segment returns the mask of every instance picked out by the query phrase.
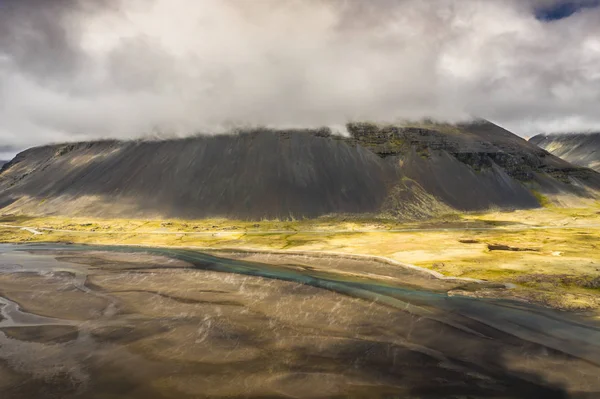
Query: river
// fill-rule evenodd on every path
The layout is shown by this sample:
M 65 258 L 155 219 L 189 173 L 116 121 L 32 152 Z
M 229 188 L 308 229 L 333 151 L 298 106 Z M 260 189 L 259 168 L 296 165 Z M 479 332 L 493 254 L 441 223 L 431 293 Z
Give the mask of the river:
M 460 294 L 460 282 L 443 282 L 411 270 L 359 260 L 205 253 L 186 249 L 36 244 L 32 245 L 0 245 L 0 393 L 2 398 L 122 398 L 283 397 L 316 398 L 339 397 L 374 398 L 600 398 L 600 328 L 595 320 L 514 300 L 482 298 Z

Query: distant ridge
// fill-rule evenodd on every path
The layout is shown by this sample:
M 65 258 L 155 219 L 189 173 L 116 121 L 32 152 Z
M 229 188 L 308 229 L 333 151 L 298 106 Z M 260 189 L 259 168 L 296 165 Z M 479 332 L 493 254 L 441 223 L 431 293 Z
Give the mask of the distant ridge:
M 561 134 L 549 134 L 551 135 L 542 134 L 532 137 L 530 141 L 553 154 L 574 164 L 581 166 L 588 167 L 600 172 L 600 132 L 595 133 Z
M 260 129 L 234 134 L 156 141 L 100 141 L 51 145 L 29 149 L 17 155 L 0 173 L 0 213 L 121 217 L 193 218 L 222 217 L 244 219 L 316 217 L 331 214 L 356 214 L 383 215 L 405 219 L 425 218 L 454 209 L 463 210 L 481 210 L 491 208 L 531 208 L 540 206 L 541 195 L 551 200 L 596 198 L 600 185 L 600 174 L 571 164 L 489 122 L 480 122 L 457 125 L 422 123 L 397 126 L 368 123 L 351 123 L 347 127 L 351 137 L 333 136 L 328 129 L 304 130 L 278 130 Z

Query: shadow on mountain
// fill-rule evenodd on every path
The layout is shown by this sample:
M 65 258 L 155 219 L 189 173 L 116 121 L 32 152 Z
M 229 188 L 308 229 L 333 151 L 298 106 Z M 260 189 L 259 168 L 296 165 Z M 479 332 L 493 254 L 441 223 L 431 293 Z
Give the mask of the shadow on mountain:
M 191 137 L 186 139 L 151 141 L 109 141 L 74 143 L 33 148 L 22 153 L 4 167 L 0 176 L 0 201 L 4 213 L 117 217 L 167 217 L 190 218 L 223 217 L 243 219 L 316 217 L 331 214 L 384 214 L 403 219 L 420 219 L 448 212 L 452 208 L 460 210 L 483 210 L 491 208 L 532 208 L 540 205 L 532 189 L 544 194 L 564 194 L 575 197 L 594 197 L 600 186 L 600 175 L 588 169 L 576 167 L 488 122 L 461 125 L 382 126 L 370 124 L 348 124 L 350 137 L 332 136 L 328 130 L 278 131 L 265 129 L 228 135 Z

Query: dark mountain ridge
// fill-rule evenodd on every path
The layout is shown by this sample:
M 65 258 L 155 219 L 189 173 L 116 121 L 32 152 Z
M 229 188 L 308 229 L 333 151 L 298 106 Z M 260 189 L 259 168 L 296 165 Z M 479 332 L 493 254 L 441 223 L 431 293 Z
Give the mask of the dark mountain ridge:
M 270 218 L 313 217 L 329 214 L 383 214 L 405 218 L 421 218 L 454 209 L 480 210 L 492 207 L 509 208 L 529 208 L 539 206 L 539 193 L 550 196 L 566 195 L 578 198 L 593 198 L 600 189 L 600 174 L 573 165 L 487 121 L 462 125 L 422 124 L 398 126 L 355 123 L 347 125 L 350 137 L 333 136 L 328 129 L 294 131 L 261 129 L 235 134 L 152 141 L 102 141 L 60 144 L 33 148 L 21 153 L 2 168 L 0 175 L 0 207 L 3 213 L 16 213 L 105 216 L 110 217 L 169 217 L 192 218 L 219 217 L 250 219 Z
M 595 133 L 549 134 L 541 134 L 531 138 L 530 142 L 573 164 L 590 168 L 600 172 L 600 132 Z

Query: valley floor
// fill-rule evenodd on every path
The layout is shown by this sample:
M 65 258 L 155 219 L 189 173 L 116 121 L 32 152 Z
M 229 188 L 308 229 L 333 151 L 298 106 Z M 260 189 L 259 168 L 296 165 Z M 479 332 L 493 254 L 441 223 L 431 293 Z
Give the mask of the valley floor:
M 4 216 L 0 218 L 0 242 L 52 242 L 88 244 L 181 247 L 209 249 L 222 253 L 232 250 L 305 253 L 316 256 L 322 252 L 350 255 L 375 256 L 388 263 L 403 262 L 451 277 L 479 279 L 497 283 L 510 283 L 511 289 L 480 290 L 463 294 L 479 296 L 503 296 L 542 304 L 550 307 L 583 312 L 600 319 L 600 205 L 577 209 L 552 207 L 533 210 L 504 211 L 447 215 L 439 218 L 420 222 L 402 223 L 387 219 L 345 217 L 341 216 L 289 221 L 265 220 L 259 222 L 218 219 L 193 221 L 175 220 L 136 220 L 114 219 L 110 220 L 54 217 Z M 369 270 L 363 270 L 362 275 L 369 275 Z

